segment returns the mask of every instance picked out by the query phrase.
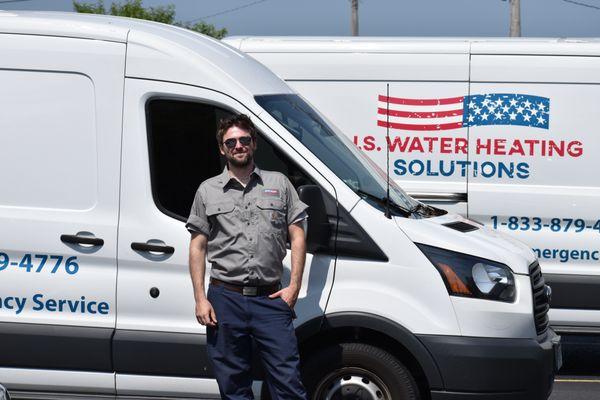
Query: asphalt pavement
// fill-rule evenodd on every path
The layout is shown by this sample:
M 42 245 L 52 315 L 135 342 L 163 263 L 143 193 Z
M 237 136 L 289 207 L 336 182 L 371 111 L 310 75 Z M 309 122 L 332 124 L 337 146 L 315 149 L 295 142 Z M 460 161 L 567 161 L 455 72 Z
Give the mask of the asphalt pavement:
M 600 399 L 600 377 L 596 376 L 558 376 L 555 380 L 555 384 L 552 395 L 550 396 L 549 400 L 595 400 Z

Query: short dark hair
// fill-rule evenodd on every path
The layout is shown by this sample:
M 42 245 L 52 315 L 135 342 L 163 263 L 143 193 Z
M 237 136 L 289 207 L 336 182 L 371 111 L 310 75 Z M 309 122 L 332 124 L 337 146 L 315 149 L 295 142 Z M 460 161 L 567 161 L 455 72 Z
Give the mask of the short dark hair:
M 234 115 L 230 117 L 222 119 L 219 122 L 216 136 L 219 147 L 222 145 L 223 139 L 224 134 L 232 127 L 236 127 L 245 131 L 249 133 L 254 141 L 256 137 L 256 128 L 253 123 L 247 115 L 243 114 L 238 115 Z

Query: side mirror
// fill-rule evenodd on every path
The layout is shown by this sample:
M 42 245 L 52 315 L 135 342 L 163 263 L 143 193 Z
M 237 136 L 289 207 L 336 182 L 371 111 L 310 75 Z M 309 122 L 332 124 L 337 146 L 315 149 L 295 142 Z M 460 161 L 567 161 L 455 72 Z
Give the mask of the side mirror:
M 317 185 L 304 185 L 297 188 L 300 200 L 309 206 L 307 212 L 308 216 L 307 239 L 307 251 L 313 253 L 329 248 L 329 243 L 331 236 L 331 226 L 328 218 L 325 204 L 321 190 Z
M 0 400 L 11 400 L 10 394 L 6 388 L 0 384 Z

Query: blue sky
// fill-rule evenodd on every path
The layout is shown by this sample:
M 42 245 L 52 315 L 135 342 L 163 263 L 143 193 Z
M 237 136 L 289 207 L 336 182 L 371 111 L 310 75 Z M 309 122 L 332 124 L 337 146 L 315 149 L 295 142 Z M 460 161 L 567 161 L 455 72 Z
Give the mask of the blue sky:
M 143 5 L 148 6 L 175 4 L 177 12 L 177 19 L 186 21 L 204 17 L 205 21 L 228 29 L 230 35 L 326 35 L 345 36 L 350 34 L 350 0 L 221 0 L 217 1 L 195 0 L 144 0 Z M 500 0 L 359 0 L 359 27 L 361 36 L 507 36 L 509 23 L 509 2 Z M 522 26 L 522 35 L 529 37 L 600 37 L 600 0 L 521 0 Z M 0 0 L 0 9 L 11 10 L 25 9 L 38 10 L 72 11 L 72 0 L 32 0 L 2 3 L 7 0 Z M 108 6 L 113 0 L 104 0 Z

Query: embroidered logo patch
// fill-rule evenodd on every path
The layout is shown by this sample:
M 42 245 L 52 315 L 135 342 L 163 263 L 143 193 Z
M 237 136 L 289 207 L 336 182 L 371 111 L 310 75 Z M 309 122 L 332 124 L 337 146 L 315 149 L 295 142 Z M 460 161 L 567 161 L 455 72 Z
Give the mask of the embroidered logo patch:
M 263 195 L 268 196 L 274 196 L 279 197 L 279 193 L 280 193 L 278 189 L 263 189 Z

